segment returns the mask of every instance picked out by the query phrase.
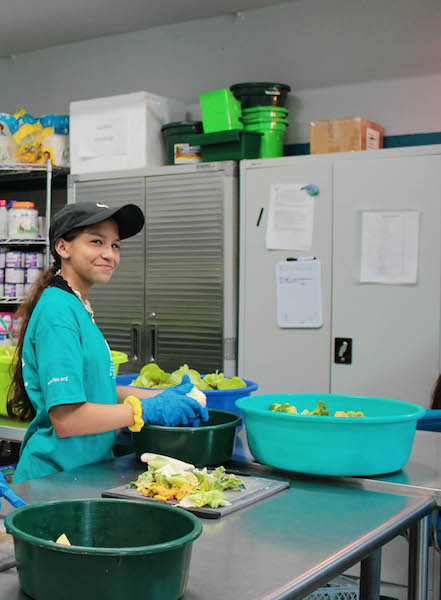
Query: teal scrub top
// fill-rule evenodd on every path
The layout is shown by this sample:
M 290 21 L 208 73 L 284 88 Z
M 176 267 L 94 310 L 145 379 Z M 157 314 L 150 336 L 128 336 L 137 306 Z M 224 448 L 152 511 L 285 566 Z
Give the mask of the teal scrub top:
M 23 380 L 28 395 L 37 413 L 27 429 L 21 449 L 19 462 L 13 479 L 14 483 L 56 473 L 63 470 L 71 470 L 84 465 L 113 458 L 113 447 L 117 432 L 113 431 L 98 434 L 60 438 L 56 435 L 49 416 L 50 408 L 58 405 L 88 402 L 100 404 L 117 404 L 115 370 L 109 346 L 84 305 L 74 293 L 58 287 L 50 287 L 43 292 L 30 318 L 23 343 Z

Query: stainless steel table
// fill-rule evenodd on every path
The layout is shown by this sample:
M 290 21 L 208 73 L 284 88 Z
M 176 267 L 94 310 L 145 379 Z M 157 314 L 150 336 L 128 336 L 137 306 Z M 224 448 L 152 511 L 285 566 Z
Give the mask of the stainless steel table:
M 202 519 L 205 531 L 194 544 L 190 575 L 185 600 L 275 600 L 302 598 L 358 562 L 362 562 L 360 600 L 378 599 L 381 546 L 410 528 L 410 572 L 415 575 L 411 581 L 409 600 L 425 600 L 427 588 L 428 516 L 435 506 L 434 497 L 385 493 L 324 481 L 292 478 L 290 488 L 272 497 L 217 520 Z M 28 501 L 67 498 L 99 497 L 103 491 L 133 480 L 144 467 L 132 454 L 112 461 L 84 467 L 74 472 L 67 472 L 15 485 L 14 489 Z M 13 571 L 0 573 L 0 600 L 12 600 L 28 598 L 19 588 L 17 574 Z M 248 465 L 258 473 L 261 469 L 258 465 Z M 6 513 L 9 507 L 4 500 L 2 507 Z

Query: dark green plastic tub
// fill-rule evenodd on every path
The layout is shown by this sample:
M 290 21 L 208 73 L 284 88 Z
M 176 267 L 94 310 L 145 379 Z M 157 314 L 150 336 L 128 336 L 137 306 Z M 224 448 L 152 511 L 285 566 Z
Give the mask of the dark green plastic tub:
M 173 457 L 198 466 L 220 465 L 230 459 L 234 450 L 236 428 L 241 424 L 242 420 L 237 414 L 227 411 L 209 410 L 209 422 L 199 427 L 168 427 L 153 425 L 145 425 L 140 432 L 131 434 L 134 450 L 139 458 L 144 452 L 151 452 Z
M 165 142 L 167 150 L 167 159 L 169 165 L 179 164 L 181 162 L 177 156 L 177 145 L 189 143 L 189 137 L 194 134 L 202 133 L 203 130 L 202 121 L 183 121 L 179 122 L 173 122 L 163 125 L 161 129 Z
M 286 107 L 289 92 L 291 91 L 291 87 L 287 84 L 270 82 L 251 82 L 247 83 L 240 83 L 232 85 L 230 89 L 235 97 L 241 102 L 242 109 L 251 107 L 266 106 L 273 106 Z
M 259 157 L 261 143 L 262 133 L 254 131 L 246 131 L 239 129 L 211 133 L 194 135 L 189 138 L 190 144 L 201 146 L 202 158 L 204 162 L 211 162 L 227 160 L 238 160 L 255 158 Z
M 203 532 L 200 520 L 188 511 L 164 505 L 127 500 L 99 499 L 84 499 L 33 503 L 16 509 L 7 515 L 5 522 L 7 532 L 13 535 L 20 586 L 34 600 L 127 600 L 133 598 L 147 598 L 151 600 L 176 600 L 184 594 L 189 571 L 192 543 Z M 66 534 L 73 546 L 64 546 L 51 541 L 58 538 L 62 533 Z

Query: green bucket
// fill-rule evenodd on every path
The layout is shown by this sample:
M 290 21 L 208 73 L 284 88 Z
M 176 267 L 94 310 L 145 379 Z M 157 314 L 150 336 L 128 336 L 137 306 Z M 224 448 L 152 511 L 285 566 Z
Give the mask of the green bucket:
M 246 131 L 257 131 L 263 133 L 260 148 L 260 158 L 273 158 L 283 156 L 283 148 L 285 132 L 289 122 L 287 119 L 276 119 L 269 117 L 250 118 L 246 117 L 241 117 Z
M 12 382 L 13 371 L 14 367 L 14 356 L 10 355 L 1 355 L 0 358 L 0 416 L 8 416 L 7 409 L 7 402 L 9 390 Z M 15 347 L 12 349 L 15 350 Z
M 127 363 L 128 361 L 128 355 L 122 352 L 116 351 L 111 351 L 112 359 L 114 363 L 115 369 L 115 374 L 118 375 L 119 367 L 120 364 Z
M 176 600 L 184 594 L 189 573 L 192 543 L 200 536 L 202 529 L 201 521 L 189 512 L 178 508 L 141 501 L 102 499 L 81 499 L 33 503 L 16 509 L 7 515 L 5 522 L 6 529 L 13 537 L 20 585 L 25 592 L 35 600 L 95 600 L 99 599 L 118 600 L 140 597 L 152 600 Z M 61 545 L 54 542 L 62 532 L 66 534 L 72 546 Z
M 276 119 L 285 118 L 287 117 L 289 111 L 287 108 L 270 106 L 259 107 L 247 108 L 242 110 L 243 118 L 253 118 L 268 117 Z

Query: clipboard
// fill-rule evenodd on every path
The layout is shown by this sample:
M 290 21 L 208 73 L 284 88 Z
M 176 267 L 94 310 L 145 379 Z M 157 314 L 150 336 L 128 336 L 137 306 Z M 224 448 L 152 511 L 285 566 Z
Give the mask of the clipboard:
M 323 326 L 322 292 L 321 277 L 321 263 L 317 258 L 307 258 L 289 259 L 276 263 L 276 289 L 277 311 L 277 325 L 281 328 L 318 328 Z

